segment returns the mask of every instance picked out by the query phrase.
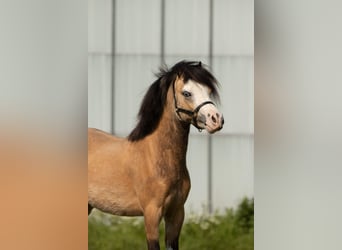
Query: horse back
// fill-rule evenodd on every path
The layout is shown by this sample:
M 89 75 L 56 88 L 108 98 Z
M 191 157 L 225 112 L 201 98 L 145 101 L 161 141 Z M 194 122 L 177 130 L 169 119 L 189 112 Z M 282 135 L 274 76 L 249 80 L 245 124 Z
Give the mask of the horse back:
M 90 154 L 100 147 L 104 145 L 109 144 L 114 142 L 118 142 L 123 140 L 124 139 L 120 138 L 113 136 L 113 135 L 98 129 L 92 128 L 88 128 L 88 154 Z

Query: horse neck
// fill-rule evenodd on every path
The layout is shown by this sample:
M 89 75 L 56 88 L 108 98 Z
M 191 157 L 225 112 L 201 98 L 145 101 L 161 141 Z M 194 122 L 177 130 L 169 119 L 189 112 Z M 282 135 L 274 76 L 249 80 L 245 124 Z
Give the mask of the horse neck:
M 173 172 L 176 170 L 182 171 L 186 166 L 186 155 L 188 142 L 188 138 L 190 127 L 190 125 L 180 121 L 176 116 L 173 104 L 173 96 L 169 90 L 167 103 L 164 110 L 162 117 L 158 126 L 155 132 L 151 135 L 151 139 L 155 147 L 160 160 L 158 160 L 161 164 L 166 167 L 170 167 Z

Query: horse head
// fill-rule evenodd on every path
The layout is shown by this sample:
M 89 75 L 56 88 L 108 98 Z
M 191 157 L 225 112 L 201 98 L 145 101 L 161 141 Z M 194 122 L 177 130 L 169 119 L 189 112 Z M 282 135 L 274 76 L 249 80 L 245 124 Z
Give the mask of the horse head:
M 196 67 L 200 67 L 199 70 L 203 70 L 199 76 L 195 77 L 187 77 L 182 74 L 176 78 L 173 84 L 173 88 L 175 112 L 179 120 L 190 123 L 200 130 L 204 129 L 211 133 L 213 133 L 223 128 L 224 119 L 222 114 L 215 105 L 214 100 L 217 99 L 216 85 L 214 85 L 215 80 L 209 72 L 200 64 Z M 210 78 L 210 84 L 207 83 Z M 201 83 L 201 75 L 203 79 Z M 206 74 L 209 74 L 205 79 Z M 194 71 L 190 73 L 193 75 Z

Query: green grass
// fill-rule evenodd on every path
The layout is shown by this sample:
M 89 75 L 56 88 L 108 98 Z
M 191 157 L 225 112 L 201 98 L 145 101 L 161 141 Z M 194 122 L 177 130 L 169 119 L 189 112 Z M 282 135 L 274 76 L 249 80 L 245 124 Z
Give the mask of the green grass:
M 228 209 L 223 213 L 214 213 L 213 215 L 203 214 L 199 215 L 193 214 L 188 215 L 182 230 L 180 240 L 180 249 L 185 250 L 250 250 L 254 249 L 254 200 L 244 198 L 236 210 Z M 96 211 L 95 214 L 89 217 L 88 224 L 89 233 L 88 244 L 89 250 L 124 250 L 122 249 L 133 250 L 146 249 L 146 243 L 143 220 L 142 218 L 127 218 L 107 215 Z M 161 235 L 160 237 L 161 249 L 165 249 L 164 238 L 164 223 L 161 223 L 160 228 Z

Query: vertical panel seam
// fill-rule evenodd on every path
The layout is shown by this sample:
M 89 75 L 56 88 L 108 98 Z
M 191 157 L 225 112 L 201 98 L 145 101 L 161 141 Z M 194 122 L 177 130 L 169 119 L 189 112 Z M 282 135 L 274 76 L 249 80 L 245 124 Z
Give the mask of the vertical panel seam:
M 115 60 L 116 46 L 115 42 L 116 36 L 115 32 L 116 22 L 116 0 L 113 0 L 112 3 L 112 50 L 112 54 L 111 59 L 112 57 L 111 77 L 111 124 L 111 133 L 114 134 L 115 132 Z
M 161 64 L 164 64 L 165 62 L 165 0 L 161 0 L 161 28 L 160 33 L 161 31 L 160 40 L 160 56 Z
M 213 180 L 212 179 L 212 164 L 213 166 L 212 157 L 212 136 L 208 135 L 208 192 L 208 209 L 209 213 L 213 213 L 213 205 L 212 188 L 212 184 Z M 209 66 L 212 71 L 213 65 L 213 4 L 214 4 L 213 0 L 209 0 L 209 61 Z

